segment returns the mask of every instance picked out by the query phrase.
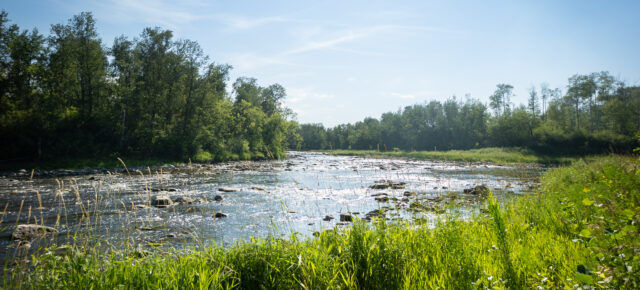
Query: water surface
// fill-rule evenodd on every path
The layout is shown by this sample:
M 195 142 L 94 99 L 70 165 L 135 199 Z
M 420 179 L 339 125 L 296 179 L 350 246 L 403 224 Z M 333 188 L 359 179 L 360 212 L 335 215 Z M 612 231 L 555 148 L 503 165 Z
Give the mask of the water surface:
M 409 210 L 412 202 L 428 203 L 442 196 L 463 195 L 463 189 L 483 184 L 496 191 L 502 196 L 512 196 L 531 191 L 543 169 L 532 165 L 503 165 L 476 163 L 379 159 L 300 152 L 289 152 L 289 158 L 281 161 L 235 162 L 212 165 L 195 165 L 176 167 L 131 169 L 127 172 L 108 172 L 84 175 L 29 178 L 28 174 L 0 177 L 0 207 L 5 208 L 0 236 L 0 250 L 4 259 L 17 244 L 11 240 L 11 233 L 17 224 L 36 223 L 56 227 L 60 231 L 52 238 L 66 244 L 76 232 L 107 245 L 118 245 L 127 239 L 133 244 L 160 244 L 172 246 L 213 243 L 227 245 L 254 237 L 287 236 L 293 233 L 303 236 L 311 236 L 314 232 L 340 225 L 340 213 L 349 213 L 361 218 L 374 209 L 387 208 L 390 218 L 418 218 L 432 220 L 438 216 L 434 212 Z M 194 199 L 193 204 L 180 204 L 164 208 L 150 206 L 150 200 L 157 195 L 166 195 L 175 201 L 179 196 Z M 403 189 L 373 189 L 369 187 L 381 179 L 406 183 Z M 385 202 L 376 201 L 374 195 L 385 192 L 392 200 Z M 220 192 L 221 187 L 238 188 L 239 192 Z M 463 213 L 473 211 L 474 207 L 460 206 Z M 223 218 L 214 218 L 216 211 L 228 214 Z M 329 221 L 323 220 L 328 214 L 336 218 Z M 221 201 L 214 200 L 216 195 L 223 196 Z

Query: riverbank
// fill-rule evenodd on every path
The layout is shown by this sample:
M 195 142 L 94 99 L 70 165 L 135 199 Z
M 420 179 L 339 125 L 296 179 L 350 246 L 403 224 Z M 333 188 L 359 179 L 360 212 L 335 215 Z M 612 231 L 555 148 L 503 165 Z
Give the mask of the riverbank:
M 188 163 L 183 161 L 167 159 L 157 159 L 121 158 L 122 162 L 116 157 L 102 158 L 67 158 L 55 160 L 51 160 L 42 162 L 29 161 L 19 162 L 4 162 L 0 163 L 0 173 L 7 173 L 16 172 L 20 170 L 29 171 L 29 175 L 32 170 L 35 172 L 42 171 L 77 171 L 99 169 L 97 170 L 120 168 L 124 169 L 123 162 L 129 167 L 166 166 L 172 165 L 176 166 Z
M 538 154 L 530 150 L 522 148 L 500 148 L 493 147 L 487 148 L 464 150 L 434 151 L 385 151 L 385 152 L 373 150 L 327 150 L 321 151 L 329 154 L 368 157 L 397 158 L 408 158 L 418 160 L 438 160 L 449 161 L 472 162 L 487 162 L 504 164 L 535 163 L 549 165 L 568 165 L 580 159 L 589 160 L 594 160 L 596 156 L 554 156 Z
M 396 289 L 405 287 L 420 288 L 462 288 L 479 287 L 542 288 L 580 287 L 586 285 L 620 288 L 636 288 L 640 286 L 639 231 L 640 161 L 632 158 L 611 156 L 588 163 L 580 161 L 569 167 L 550 170 L 543 176 L 539 194 L 521 197 L 499 205 L 490 197 L 483 212 L 466 221 L 450 216 L 433 228 L 407 223 L 394 224 L 380 220 L 371 225 L 358 221 L 344 230 L 327 231 L 312 239 L 269 239 L 237 244 L 231 248 L 207 247 L 165 251 L 145 251 L 135 248 L 104 253 L 78 247 L 60 249 L 45 249 L 40 254 L 25 258 L 17 267 L 5 268 L 3 286 L 8 289 L 21 284 L 29 288 L 83 288 L 110 289 L 123 285 L 133 288 L 225 288 L 230 286 L 243 289 L 268 288 L 349 288 Z

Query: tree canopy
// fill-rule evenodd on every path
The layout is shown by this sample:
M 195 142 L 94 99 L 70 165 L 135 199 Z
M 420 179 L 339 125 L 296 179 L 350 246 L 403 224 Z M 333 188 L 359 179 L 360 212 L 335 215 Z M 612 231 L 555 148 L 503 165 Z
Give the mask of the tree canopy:
M 283 107 L 282 101 L 286 95 L 285 89 L 277 84 L 261 87 L 256 79 L 241 77 L 234 82 L 232 94 L 226 91 L 231 65 L 212 63 L 195 40 L 174 40 L 172 31 L 156 27 L 145 28 L 137 38 L 117 37 L 110 48 L 105 47 L 96 30 L 96 23 L 91 13 L 84 12 L 72 17 L 67 23 L 52 25 L 50 36 L 43 36 L 36 30 L 22 30 L 16 25 L 10 25 L 7 12 L 3 11 L 0 15 L 0 137 L 3 141 L 0 146 L 0 160 L 20 159 L 31 160 L 122 154 L 144 158 L 155 157 L 182 159 L 203 156 L 208 160 L 271 158 L 282 157 L 288 146 L 297 147 L 301 143 L 297 122 L 287 120 L 290 111 Z

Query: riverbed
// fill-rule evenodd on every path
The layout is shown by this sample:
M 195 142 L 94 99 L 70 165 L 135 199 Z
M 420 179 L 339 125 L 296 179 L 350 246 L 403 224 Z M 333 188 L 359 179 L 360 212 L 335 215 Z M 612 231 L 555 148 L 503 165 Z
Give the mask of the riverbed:
M 441 214 L 454 211 L 464 218 L 480 210 L 483 196 L 475 196 L 463 191 L 483 184 L 503 199 L 533 192 L 543 168 L 536 165 L 508 165 L 437 161 L 425 161 L 337 156 L 307 152 L 289 152 L 287 159 L 275 161 L 255 161 L 144 168 L 78 171 L 63 171 L 32 175 L 28 170 L 0 177 L 0 210 L 3 210 L 0 237 L 0 258 L 8 258 L 20 245 L 10 236 L 18 224 L 38 224 L 56 228 L 57 232 L 31 242 L 32 250 L 48 243 L 66 244 L 81 237 L 90 242 L 117 247 L 123 243 L 174 247 L 215 244 L 226 246 L 253 238 L 301 236 L 309 237 L 320 231 L 349 225 L 350 220 L 371 218 L 381 211 L 386 214 L 377 217 L 395 221 L 418 219 L 432 226 Z M 165 207 L 153 202 L 158 196 L 171 198 L 171 204 Z

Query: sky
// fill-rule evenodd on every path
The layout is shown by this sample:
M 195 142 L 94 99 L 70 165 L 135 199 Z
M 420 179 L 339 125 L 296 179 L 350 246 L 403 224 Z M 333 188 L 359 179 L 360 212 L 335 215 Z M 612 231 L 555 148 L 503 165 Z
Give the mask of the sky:
M 110 47 L 115 37 L 124 35 L 132 39 L 140 35 L 144 28 L 156 26 L 173 31 L 175 39 L 196 40 L 213 62 L 233 65 L 230 83 L 240 76 L 254 77 L 262 87 L 277 83 L 287 90 L 285 104 L 295 112 L 300 123 L 321 123 L 328 127 L 343 123 L 352 123 L 368 117 L 379 118 L 381 114 L 433 100 L 444 101 L 455 96 L 459 100 L 470 98 L 486 103 L 498 83 L 513 84 L 515 96 L 512 100 L 515 104 L 525 103 L 530 89 L 546 82 L 553 88 L 566 89 L 567 80 L 571 75 L 607 71 L 630 85 L 640 85 L 640 1 L 393 1 L 239 1 L 93 0 L 2 0 L 0 7 L 8 12 L 10 21 L 25 29 L 36 29 L 48 36 L 52 24 L 65 23 L 74 15 L 84 11 L 92 12 L 97 22 L 97 28 L 105 46 Z

